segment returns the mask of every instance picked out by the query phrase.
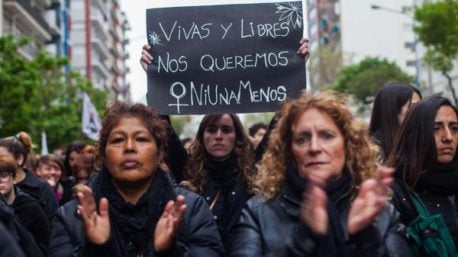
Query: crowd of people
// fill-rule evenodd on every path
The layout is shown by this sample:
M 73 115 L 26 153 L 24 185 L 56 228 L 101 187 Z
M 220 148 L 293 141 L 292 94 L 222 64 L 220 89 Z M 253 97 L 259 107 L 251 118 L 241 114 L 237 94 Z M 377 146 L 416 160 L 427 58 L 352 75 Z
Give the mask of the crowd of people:
M 392 82 L 381 87 L 375 99 L 369 124 L 354 116 L 347 105 L 347 97 L 330 91 L 307 93 L 285 102 L 269 124 L 255 124 L 247 130 L 237 114 L 230 113 L 204 115 L 194 138 L 181 141 L 171 125 L 169 118 L 144 105 L 115 102 L 108 106 L 103 117 L 99 140 L 93 145 L 78 141 L 71 142 L 64 151 L 31 159 L 32 139 L 24 132 L 0 139 L 0 256 L 50 256 L 54 257 L 87 256 L 126 256 L 130 257 L 165 256 L 228 257 L 371 256 L 458 256 L 458 198 L 458 110 L 446 97 L 435 95 L 422 99 L 421 91 L 410 85 Z M 143 49 L 141 62 L 144 67 L 153 60 L 148 46 Z M 308 58 L 308 41 L 303 39 L 297 52 Z

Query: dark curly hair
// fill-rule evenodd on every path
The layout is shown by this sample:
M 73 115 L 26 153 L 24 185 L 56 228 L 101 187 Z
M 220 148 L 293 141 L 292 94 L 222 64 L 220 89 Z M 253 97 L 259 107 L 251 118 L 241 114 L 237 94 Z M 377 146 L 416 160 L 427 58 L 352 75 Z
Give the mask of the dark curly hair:
M 138 104 L 130 105 L 123 102 L 116 101 L 107 107 L 102 122 L 102 127 L 100 131 L 100 137 L 97 143 L 96 150 L 96 167 L 99 169 L 103 169 L 105 165 L 105 151 L 107 144 L 108 138 L 111 132 L 118 124 L 121 119 L 127 117 L 133 117 L 138 118 L 143 121 L 144 125 L 151 134 L 155 140 L 157 145 L 159 155 L 163 158 L 165 154 L 167 146 L 167 138 L 166 125 L 163 120 L 161 120 L 157 113 L 153 110 L 142 104 Z

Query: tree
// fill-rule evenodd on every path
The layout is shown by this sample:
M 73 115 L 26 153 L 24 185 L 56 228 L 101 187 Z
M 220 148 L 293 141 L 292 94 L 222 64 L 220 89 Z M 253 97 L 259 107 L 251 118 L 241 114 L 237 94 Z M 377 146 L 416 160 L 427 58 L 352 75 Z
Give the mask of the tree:
M 441 72 L 443 76 L 447 79 L 447 85 L 456 104 L 458 104 L 458 100 L 456 94 L 451 73 L 454 67 L 452 62 L 458 58 L 458 0 L 447 0 L 435 2 L 426 3 L 415 9 L 414 15 L 416 22 L 414 29 L 418 36 L 420 41 L 427 47 L 427 51 L 423 60 L 435 70 Z
M 264 113 L 253 113 L 245 114 L 244 117 L 243 122 L 246 129 L 247 129 L 256 123 L 261 122 L 266 123 L 264 124 L 269 125 L 275 113 L 271 112 L 268 112 Z
M 342 68 L 342 53 L 339 51 L 334 51 L 328 47 L 324 46 L 320 46 L 317 50 L 317 52 L 312 54 L 310 59 L 309 66 L 311 81 L 313 85 L 314 89 L 321 90 L 327 89 L 331 86 L 338 76 Z
M 106 93 L 93 89 L 88 81 L 78 73 L 72 72 L 65 74 L 62 68 L 69 63 L 67 58 L 53 56 L 44 51 L 39 52 L 30 62 L 18 54 L 18 49 L 30 41 L 25 38 L 17 39 L 11 36 L 0 37 L 0 136 L 10 136 L 20 131 L 24 131 L 30 134 L 34 142 L 39 142 L 41 132 L 45 130 L 50 149 L 63 146 L 71 140 L 82 139 L 81 128 L 81 113 L 82 103 L 81 92 L 86 91 L 100 111 L 106 105 Z
M 390 62 L 384 59 L 369 57 L 363 60 L 359 63 L 345 67 L 343 69 L 333 87 L 334 90 L 346 93 L 354 96 L 359 103 L 366 104 L 371 103 L 373 98 L 381 86 L 387 83 L 393 82 L 412 83 L 413 79 L 412 77 L 402 71 L 394 62 Z
M 184 127 L 191 121 L 192 117 L 189 115 L 186 115 L 182 116 L 171 116 L 171 120 L 172 126 L 174 129 L 177 135 L 180 136 L 183 132 Z

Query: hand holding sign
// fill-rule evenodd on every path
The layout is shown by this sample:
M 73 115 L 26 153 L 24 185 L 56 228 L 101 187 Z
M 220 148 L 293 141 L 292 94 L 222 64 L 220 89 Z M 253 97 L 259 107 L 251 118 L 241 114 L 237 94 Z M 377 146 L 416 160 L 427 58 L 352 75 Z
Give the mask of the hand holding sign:
M 147 44 L 143 46 L 142 49 L 140 61 L 140 63 L 142 67 L 145 72 L 147 71 L 147 65 L 151 64 L 152 60 L 153 62 L 153 57 L 149 52 L 151 48 L 150 45 Z
M 301 39 L 303 33 L 302 1 L 290 2 L 186 7 L 147 9 L 147 33 L 152 52 L 148 46 L 143 48 L 141 62 L 144 69 L 151 63 L 148 69 L 148 105 L 152 106 L 162 114 L 200 114 L 212 112 L 260 112 L 277 110 L 279 105 L 289 97 L 296 97 L 305 87 L 305 60 L 296 54 L 297 52 L 307 58 L 309 54 L 308 39 Z M 301 45 L 298 50 L 298 41 Z

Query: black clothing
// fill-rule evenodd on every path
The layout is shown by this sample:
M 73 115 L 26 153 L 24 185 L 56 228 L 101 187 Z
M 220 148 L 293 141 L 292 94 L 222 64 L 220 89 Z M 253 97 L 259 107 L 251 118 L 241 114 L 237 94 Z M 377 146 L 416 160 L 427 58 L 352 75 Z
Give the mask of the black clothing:
M 2 223 L 0 223 L 0 257 L 25 257 L 25 256 L 13 237 L 9 231 L 4 227 Z
M 95 199 L 98 203 L 101 196 L 108 197 L 110 209 L 111 238 L 105 245 L 95 245 L 85 242 L 81 219 L 76 209 L 77 201 L 73 200 L 61 207 L 58 211 L 54 221 L 50 247 L 51 257 L 76 256 L 95 256 L 99 257 L 108 256 L 136 257 L 138 253 L 143 252 L 145 257 L 152 256 L 222 256 L 223 250 L 216 226 L 204 201 L 197 195 L 178 187 L 172 183 L 165 173 L 159 171 L 152 182 L 150 188 L 141 198 L 136 205 L 124 202 L 107 175 L 103 170 L 94 180 L 92 184 Z M 184 195 L 187 207 L 181 226 L 180 231 L 171 248 L 165 253 L 156 253 L 151 245 L 155 225 L 165 205 L 169 199 L 175 199 L 178 194 Z
M 410 253 L 402 233 L 398 232 L 403 228 L 399 221 L 399 215 L 392 205 L 387 206 L 380 214 L 375 224 L 367 227 L 351 237 L 348 236 L 346 224 L 350 206 L 351 194 L 354 190 L 349 174 L 345 174 L 338 180 L 328 186 L 326 190 L 328 195 L 329 232 L 323 236 L 318 235 L 302 222 L 300 216 L 300 211 L 302 199 L 302 192 L 299 187 L 303 188 L 307 185 L 294 185 L 291 181 L 296 180 L 290 173 L 290 166 L 286 178 L 278 195 L 270 200 L 266 200 L 260 196 L 253 197 L 247 203 L 247 207 L 242 212 L 240 220 L 234 228 L 234 236 L 231 243 L 229 257 L 248 257 L 273 256 L 277 257 L 322 256 L 366 256 L 370 257 L 387 256 L 409 257 Z
M 39 201 L 40 205 L 45 212 L 48 219 L 49 224 L 51 224 L 55 213 L 58 207 L 58 204 L 53 190 L 51 186 L 45 181 L 35 175 L 30 171 L 28 169 L 24 169 L 25 175 L 26 175 L 24 180 L 14 185 L 19 188 L 35 199 Z
M 15 188 L 15 199 L 12 205 L 12 207 L 24 228 L 31 233 L 37 244 L 44 253 L 48 252 L 49 243 L 51 232 L 49 223 L 45 213 L 42 209 L 38 201 L 34 199 L 30 196 L 18 188 Z
M 167 151 L 165 157 L 165 161 L 173 175 L 174 179 L 178 183 L 184 180 L 185 176 L 183 171 L 185 170 L 185 166 L 188 160 L 188 155 L 186 150 L 183 146 L 179 137 L 176 133 L 174 129 L 171 124 L 170 115 L 160 115 L 161 119 L 167 123 L 167 135 L 168 139 L 167 144 Z
M 237 157 L 231 157 L 223 161 L 206 160 L 204 167 L 207 173 L 207 180 L 202 195 L 206 200 L 209 206 L 211 206 L 218 194 L 219 195 L 212 209 L 213 217 L 217 224 L 222 240 L 223 244 L 227 247 L 228 240 L 233 227 L 239 219 L 241 211 L 245 206 L 246 202 L 252 195 L 247 190 L 246 184 L 237 169 Z
M 458 169 L 451 174 L 430 171 L 425 173 L 429 175 L 422 177 L 414 190 L 420 198 L 431 215 L 438 214 L 442 215 L 455 243 L 458 247 L 458 189 L 458 185 L 457 180 L 449 180 L 458 174 Z M 408 186 L 400 180 L 396 179 L 393 185 L 393 190 L 394 192 L 392 201 L 397 210 L 400 212 L 402 222 L 407 225 L 415 219 L 418 215 L 418 214 L 413 204 L 408 196 Z
M 263 159 L 262 158 L 264 154 L 268 147 L 268 143 L 270 135 L 271 134 L 273 129 L 275 128 L 279 118 L 280 118 L 280 112 L 276 112 L 269 124 L 268 128 L 265 133 L 262 139 L 254 151 L 256 163 Z
M 15 214 L 13 209 L 4 201 L 3 197 L 1 197 L 0 202 L 0 220 L 1 222 L 11 234 L 15 240 L 11 243 L 13 244 L 17 243 L 23 252 L 27 257 L 45 257 L 45 254 L 36 243 L 35 240 L 26 229 L 21 222 L 21 221 Z
M 159 172 L 153 180 L 149 189 L 140 199 L 135 205 L 126 202 L 118 192 L 112 182 L 110 177 L 106 172 L 102 172 L 98 178 L 98 182 L 94 190 L 94 198 L 99 199 L 104 196 L 110 199 L 110 214 L 115 222 L 114 225 L 128 237 L 127 240 L 133 243 L 134 246 L 132 250 L 136 250 L 133 254 L 137 252 L 143 252 L 150 250 L 151 242 L 151 237 L 154 233 L 156 224 L 161 216 L 166 204 L 170 200 L 175 200 L 176 196 L 165 173 Z
M 63 205 L 74 198 L 73 193 L 73 187 L 76 183 L 75 177 L 71 176 L 67 178 L 59 181 L 58 184 L 62 185 L 63 193 L 60 200 L 58 200 L 59 207 Z

